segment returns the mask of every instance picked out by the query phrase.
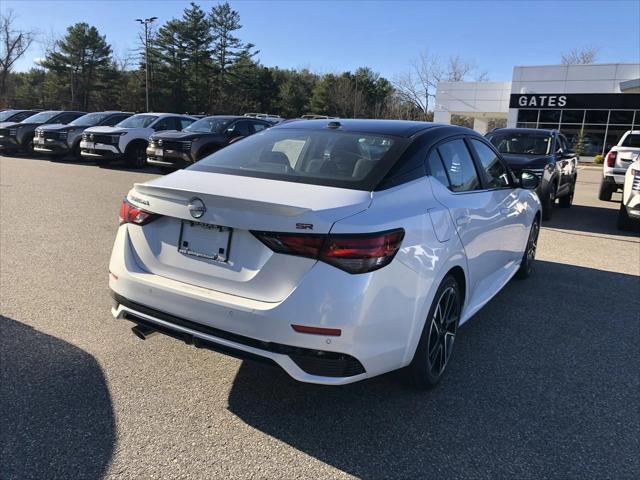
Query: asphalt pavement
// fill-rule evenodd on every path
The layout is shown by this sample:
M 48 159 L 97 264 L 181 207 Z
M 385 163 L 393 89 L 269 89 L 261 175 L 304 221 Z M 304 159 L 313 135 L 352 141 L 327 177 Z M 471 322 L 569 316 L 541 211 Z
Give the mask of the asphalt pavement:
M 445 379 L 434 392 L 418 392 L 405 385 L 401 374 L 394 373 L 344 387 L 323 387 L 296 383 L 277 369 L 197 349 L 159 335 L 143 342 L 132 335 L 129 323 L 112 319 L 107 285 L 108 261 L 117 225 L 119 203 L 133 183 L 152 179 L 158 172 L 96 167 L 90 164 L 0 156 L 0 479 L 259 478 L 271 479 L 316 478 L 532 479 L 637 478 L 640 473 L 640 236 L 615 230 L 619 193 L 609 202 L 598 201 L 599 170 L 582 167 L 572 209 L 556 209 L 552 220 L 543 223 L 534 273 L 527 281 L 513 281 L 460 330 L 455 354 Z

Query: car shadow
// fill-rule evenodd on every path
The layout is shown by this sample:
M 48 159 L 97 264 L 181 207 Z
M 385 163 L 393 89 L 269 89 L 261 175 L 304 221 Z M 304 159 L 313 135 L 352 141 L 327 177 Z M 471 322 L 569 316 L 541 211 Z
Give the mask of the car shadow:
M 630 478 L 640 467 L 637 436 L 639 417 L 631 412 L 637 403 L 640 284 L 639 277 L 549 262 L 536 262 L 533 276 L 525 281 L 513 281 L 459 331 L 455 355 L 443 382 L 431 392 L 419 392 L 404 384 L 401 371 L 339 388 L 297 383 L 280 371 L 244 361 L 229 393 L 229 409 L 249 425 L 329 465 L 360 478 Z
M 77 347 L 4 316 L 0 317 L 0 478 L 7 479 L 81 478 L 94 479 L 102 478 L 110 463 L 116 442 L 114 414 L 107 384 L 100 366 L 92 356 Z
M 581 205 L 574 205 L 569 209 L 556 208 L 553 213 L 552 219 L 542 223 L 542 228 L 554 228 L 586 233 L 613 235 L 623 237 L 639 237 L 640 228 L 630 232 L 618 230 L 616 225 L 617 223 L 618 210 L 610 208 Z M 620 204 L 617 202 L 616 207 Z
M 53 157 L 45 155 L 29 155 L 21 153 L 17 153 L 13 155 L 7 155 L 0 152 L 0 156 L 4 155 L 8 157 L 17 158 L 28 161 L 41 161 L 62 164 L 66 164 L 91 167 L 96 168 L 101 168 L 110 170 L 127 171 L 139 173 L 164 174 L 160 169 L 159 169 L 150 165 L 140 168 L 130 167 L 125 163 L 120 161 L 116 161 L 106 164 L 98 164 L 92 161 L 81 159 L 83 160 L 76 159 L 71 156 L 59 157 Z

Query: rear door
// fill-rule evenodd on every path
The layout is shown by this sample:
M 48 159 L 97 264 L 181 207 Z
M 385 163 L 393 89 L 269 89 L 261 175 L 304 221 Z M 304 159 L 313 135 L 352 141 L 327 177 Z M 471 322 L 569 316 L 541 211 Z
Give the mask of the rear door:
M 474 161 L 468 145 L 463 136 L 443 142 L 430 152 L 429 161 L 434 195 L 439 202 L 448 208 L 458 234 L 466 253 L 470 278 L 470 286 L 471 297 L 483 297 L 492 295 L 504 267 L 510 260 L 501 238 L 506 229 L 506 215 L 500 211 L 505 205 L 499 199 L 504 197 L 504 193 L 486 189 L 483 184 L 482 177 Z M 433 172 L 440 160 L 446 175 L 437 175 Z M 446 184 L 442 183 L 446 177 Z

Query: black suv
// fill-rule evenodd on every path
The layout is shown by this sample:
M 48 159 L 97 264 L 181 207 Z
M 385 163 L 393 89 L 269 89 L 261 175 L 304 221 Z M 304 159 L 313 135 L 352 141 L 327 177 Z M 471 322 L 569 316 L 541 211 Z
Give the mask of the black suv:
M 150 138 L 149 145 L 146 151 L 148 163 L 159 167 L 163 170 L 168 171 L 187 166 L 239 139 L 270 127 L 272 123 L 260 119 L 236 116 L 208 116 L 197 121 L 180 131 L 170 131 L 153 134 Z
M 4 127 L 3 123 L 14 122 L 20 122 L 35 114 L 39 112 L 39 110 L 28 110 L 8 109 L 0 112 L 0 128 Z
M 573 199 L 577 177 L 577 166 L 579 158 L 569 145 L 565 136 L 554 130 L 515 128 L 500 128 L 490 132 L 486 136 L 501 154 L 518 178 L 524 168 L 538 175 L 540 182 L 536 190 L 542 205 L 542 219 L 547 220 L 551 218 L 554 204 L 557 198 L 560 207 L 567 208 L 571 207 Z
M 36 128 L 42 125 L 49 124 L 66 124 L 85 114 L 87 112 L 69 111 L 44 111 L 28 117 L 20 122 L 14 122 L 3 124 L 3 129 L 0 133 L 4 137 L 0 138 L 0 145 L 4 151 L 11 152 L 20 151 L 28 153 L 33 152 L 33 141 Z
M 89 113 L 78 118 L 67 124 L 51 124 L 41 126 L 35 129 L 34 146 L 34 151 L 38 153 L 51 155 L 57 157 L 62 157 L 67 154 L 72 153 L 76 159 L 81 159 L 80 144 L 84 130 L 90 127 L 97 126 L 113 126 L 134 114 L 134 113 L 114 111 L 99 112 Z

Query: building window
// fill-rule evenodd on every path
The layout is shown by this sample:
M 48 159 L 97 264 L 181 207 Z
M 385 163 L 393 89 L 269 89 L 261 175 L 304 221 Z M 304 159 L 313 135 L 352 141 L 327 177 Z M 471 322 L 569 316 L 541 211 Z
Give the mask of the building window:
M 585 117 L 585 124 L 607 124 L 609 111 L 607 110 L 587 110 Z
M 558 124 L 560 120 L 560 116 L 561 110 L 540 110 L 539 123 L 553 123 Z
M 631 110 L 612 110 L 610 115 L 609 124 L 622 125 L 632 125 L 633 121 L 634 112 Z
M 577 124 L 582 125 L 584 121 L 585 110 L 562 110 L 562 116 L 561 121 L 563 125 L 566 124 Z
M 535 124 L 538 122 L 538 113 L 539 111 L 537 109 L 533 110 L 524 110 L 522 109 L 518 111 L 518 115 L 517 120 L 519 122 L 527 122 L 527 123 L 531 122 Z

